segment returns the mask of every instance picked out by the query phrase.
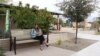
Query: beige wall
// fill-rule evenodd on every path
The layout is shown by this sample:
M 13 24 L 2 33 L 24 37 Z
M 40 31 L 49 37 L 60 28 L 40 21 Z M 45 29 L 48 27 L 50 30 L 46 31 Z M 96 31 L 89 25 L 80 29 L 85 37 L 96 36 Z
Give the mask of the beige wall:
M 85 28 L 89 28 L 92 27 L 92 24 L 91 24 L 87 22 L 81 22 L 77 24 L 79 25 L 78 26 L 84 27 L 85 25 Z M 73 22 L 73 26 L 76 27 L 76 22 Z

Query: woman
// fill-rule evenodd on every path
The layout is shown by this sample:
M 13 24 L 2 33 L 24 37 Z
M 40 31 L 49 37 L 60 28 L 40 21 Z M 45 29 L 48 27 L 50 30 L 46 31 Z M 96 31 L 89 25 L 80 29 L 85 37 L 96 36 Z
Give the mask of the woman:
M 40 50 L 43 50 L 43 46 L 46 45 L 48 48 L 48 46 L 45 41 L 45 39 L 42 32 L 41 28 L 37 25 L 36 24 L 35 28 L 32 29 L 31 35 L 33 39 L 41 41 L 40 42 Z

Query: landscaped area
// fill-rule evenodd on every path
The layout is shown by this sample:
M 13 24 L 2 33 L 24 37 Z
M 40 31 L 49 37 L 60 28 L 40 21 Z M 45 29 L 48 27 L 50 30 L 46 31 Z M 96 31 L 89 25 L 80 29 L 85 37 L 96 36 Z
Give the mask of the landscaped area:
M 72 37 L 68 37 L 67 33 L 68 34 L 72 35 L 73 34 L 69 34 L 72 32 L 68 33 L 70 32 L 64 32 L 66 31 L 70 31 L 70 29 L 68 28 L 61 28 L 64 29 L 57 33 L 54 32 L 50 33 L 49 38 L 49 43 L 51 45 L 47 48 L 48 47 L 44 47 L 44 51 L 43 49 L 42 53 L 39 49 L 39 43 L 34 42 L 36 43 L 32 43 L 22 44 L 17 46 L 17 55 L 15 56 L 20 56 L 25 54 L 26 55 L 30 55 L 30 56 L 34 55 L 38 56 L 43 55 L 41 56 L 45 56 L 49 55 L 47 56 L 58 55 L 58 56 L 65 55 L 70 56 L 76 53 L 81 51 L 82 50 L 83 50 L 88 47 L 96 43 L 100 40 L 99 36 L 94 35 L 93 36 L 91 39 L 92 34 L 88 34 L 88 37 L 83 35 L 86 34 L 82 32 L 80 36 L 77 36 L 79 37 L 78 40 L 77 44 L 75 44 L 74 40 L 75 42 L 74 37 L 70 36 Z M 9 56 L 13 56 L 14 54 L 14 52 L 12 51 L 10 52 L 6 52 L 5 54 Z M 93 40 L 92 38 L 94 37 L 95 36 L 96 39 Z M 80 37 L 83 36 L 84 36 L 84 38 Z M 37 51 L 39 54 L 36 54 Z M 60 41 L 61 39 L 61 43 Z M 96 40 L 97 39 L 99 40 Z
M 95 40 L 90 40 L 86 39 L 78 38 L 78 43 L 76 44 L 74 43 L 74 39 L 72 40 L 61 41 L 61 44 L 57 43 L 52 44 L 53 46 L 58 47 L 69 50 L 77 52 L 91 45 L 92 44 L 98 42 Z
M 0 56 L 100 56 L 100 17 L 100 9 L 99 0 L 64 0 L 60 1 L 52 0 L 47 0 L 43 1 L 37 0 L 19 0 L 21 1 L 13 0 L 0 0 Z

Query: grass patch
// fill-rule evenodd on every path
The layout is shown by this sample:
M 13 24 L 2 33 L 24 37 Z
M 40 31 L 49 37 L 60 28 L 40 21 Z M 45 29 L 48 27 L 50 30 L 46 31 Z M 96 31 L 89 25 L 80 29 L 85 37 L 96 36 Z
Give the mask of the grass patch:
M 96 35 L 100 35 L 100 32 L 96 32 Z
M 78 51 L 79 51 L 87 47 L 96 42 L 98 41 L 85 39 L 79 38 L 78 37 L 78 41 L 76 45 L 74 42 L 76 40 L 73 39 L 64 41 L 58 40 L 57 43 L 50 44 L 53 46 L 65 49 L 77 52 Z
M 4 48 L 3 50 L 0 46 L 0 56 L 5 56 L 4 53 Z
M 62 40 L 59 38 L 56 42 L 56 43 L 59 47 L 62 43 Z

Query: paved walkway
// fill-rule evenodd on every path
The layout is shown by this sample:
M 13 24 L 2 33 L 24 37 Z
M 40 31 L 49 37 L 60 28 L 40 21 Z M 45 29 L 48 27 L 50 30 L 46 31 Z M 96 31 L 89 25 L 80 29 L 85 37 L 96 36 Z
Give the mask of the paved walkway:
M 17 55 L 14 55 L 13 51 L 4 53 L 7 55 L 5 56 L 72 56 L 70 55 L 75 56 L 100 56 L 99 54 L 100 48 L 100 44 L 99 39 L 100 41 L 100 35 L 96 35 L 90 34 L 92 32 L 88 32 L 90 33 L 88 34 L 84 32 L 80 32 L 79 34 L 78 32 L 78 37 L 81 38 L 94 40 L 98 40 L 98 42 L 86 48 L 81 51 L 78 52 L 78 53 L 68 50 L 64 49 L 51 46 L 48 48 L 46 48 L 42 51 L 40 51 L 39 46 L 35 46 L 27 48 L 17 49 Z M 63 28 L 60 32 L 64 34 L 50 34 L 49 39 L 50 37 L 50 43 L 54 43 L 57 42 L 58 38 L 59 39 L 65 40 L 69 38 L 65 38 L 68 36 L 66 35 L 70 35 L 71 32 L 72 34 L 75 33 L 75 30 L 73 30 L 69 28 Z M 64 33 L 64 32 L 68 32 L 68 34 Z M 92 54 L 93 55 L 90 54 L 91 52 Z M 87 55 L 84 55 L 85 54 Z M 96 54 L 98 55 L 95 55 Z
M 32 46 L 34 47 L 30 47 L 19 49 L 17 49 L 17 55 L 14 55 L 14 52 L 12 50 L 11 52 L 9 51 L 4 54 L 7 56 L 70 56 L 75 53 L 77 53 L 73 51 L 60 48 L 51 46 L 48 48 L 44 48 L 44 50 L 42 51 L 40 51 L 39 46 Z M 49 36 L 50 42 L 48 43 L 52 44 L 50 43 L 55 43 L 60 39 L 64 41 L 64 40 L 69 39 L 65 37 L 67 36 L 63 36 L 66 34 L 62 35 L 64 34 L 50 34 Z
M 100 56 L 100 35 L 96 35 L 92 34 L 95 32 L 91 31 L 88 32 L 87 30 L 86 32 L 84 31 L 85 32 L 79 31 L 78 36 L 78 38 L 89 39 L 93 40 L 97 40 L 98 42 L 95 43 L 84 49 L 72 55 L 73 56 Z M 75 30 L 73 30 L 69 28 L 64 28 L 63 31 L 72 32 L 70 33 L 75 33 Z
M 78 34 L 78 38 L 89 39 L 93 40 L 97 40 L 100 41 L 100 35 L 95 35 L 95 32 L 93 31 L 79 31 Z M 61 32 L 67 32 L 75 34 L 75 30 L 74 30 L 71 28 L 63 28 Z
M 80 51 L 72 55 L 73 56 L 100 56 L 100 41 L 96 43 Z
M 46 46 L 45 48 L 42 52 L 39 48 L 39 46 L 34 46 L 32 47 L 20 49 L 17 49 L 17 55 L 14 55 L 13 51 L 4 53 L 7 55 L 5 56 L 70 56 L 76 52 L 74 52 L 72 51 L 59 48 L 58 48 L 51 46 L 47 48 Z

